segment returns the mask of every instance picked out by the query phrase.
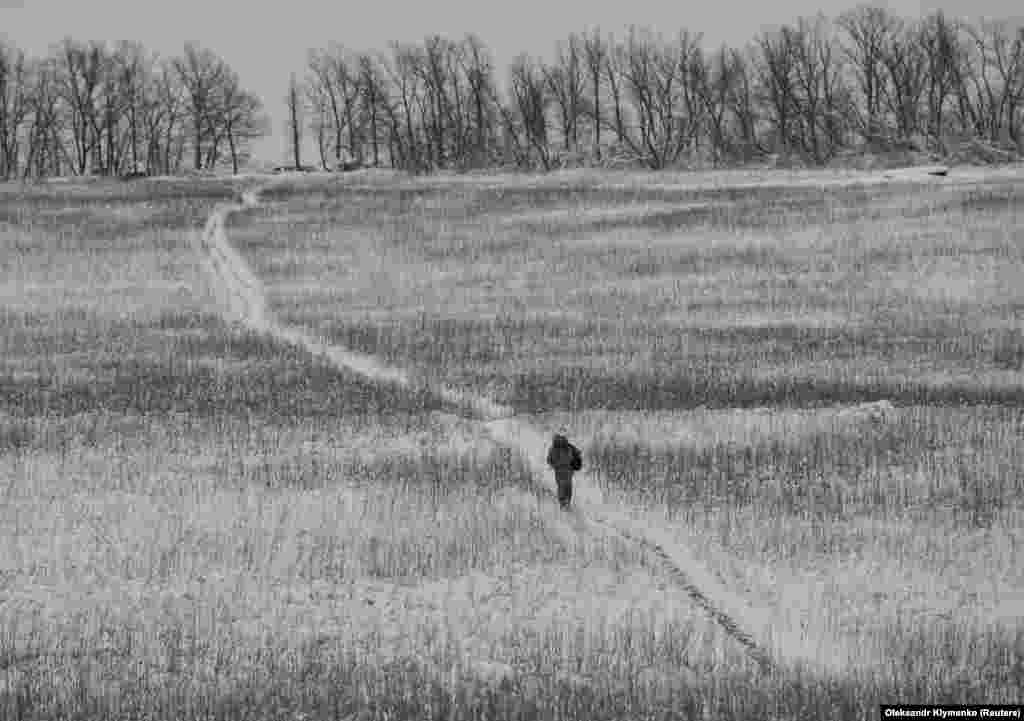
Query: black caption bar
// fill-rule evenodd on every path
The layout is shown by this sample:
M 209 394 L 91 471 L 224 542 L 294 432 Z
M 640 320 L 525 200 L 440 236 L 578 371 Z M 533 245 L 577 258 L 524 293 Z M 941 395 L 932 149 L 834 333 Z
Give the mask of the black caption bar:
M 903 719 L 909 720 L 918 719 L 1024 719 L 1024 705 L 916 705 L 898 704 L 890 705 L 880 705 L 880 717 L 881 721 L 891 720 L 896 721 Z

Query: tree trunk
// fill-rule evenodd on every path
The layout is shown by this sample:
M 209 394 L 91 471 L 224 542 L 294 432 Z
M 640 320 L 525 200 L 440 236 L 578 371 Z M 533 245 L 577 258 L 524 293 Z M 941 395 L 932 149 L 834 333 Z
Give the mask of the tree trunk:
M 596 161 L 601 162 L 601 127 L 602 119 L 600 103 L 600 76 L 599 71 L 594 73 L 592 77 L 593 85 L 594 121 L 594 150 Z
M 233 129 L 230 123 L 229 123 L 226 129 L 226 133 L 230 151 L 232 165 L 233 175 L 238 175 L 239 171 L 237 149 Z
M 374 161 L 374 167 L 379 167 L 379 144 L 377 118 L 377 111 L 375 105 L 371 111 L 371 125 L 372 145 Z
M 194 123 L 194 168 L 198 171 L 202 169 L 202 152 L 201 148 L 202 138 L 202 120 L 200 112 L 196 111 Z

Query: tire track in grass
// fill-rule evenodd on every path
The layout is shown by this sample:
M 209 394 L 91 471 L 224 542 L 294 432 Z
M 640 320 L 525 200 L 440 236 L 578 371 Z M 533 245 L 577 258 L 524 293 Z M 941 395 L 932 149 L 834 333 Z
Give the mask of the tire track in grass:
M 574 540 L 580 525 L 596 535 L 624 539 L 657 557 L 669 575 L 709 617 L 746 650 L 765 672 L 774 670 L 780 662 L 818 673 L 836 673 L 845 654 L 832 643 L 814 644 L 808 639 L 778 628 L 770 614 L 751 607 L 743 599 L 727 590 L 703 565 L 667 533 L 637 519 L 607 503 L 592 474 L 584 471 L 577 475 L 573 512 L 569 514 L 578 523 L 556 522 L 557 532 Z M 373 381 L 391 383 L 410 388 L 418 384 L 406 371 L 383 364 L 371 356 L 347 350 L 296 328 L 279 325 L 268 315 L 261 282 L 227 239 L 224 222 L 232 213 L 260 206 L 259 189 L 243 192 L 242 203 L 217 206 L 202 232 L 194 234 L 196 250 L 212 278 L 219 299 L 228 317 L 258 331 L 323 357 L 337 367 L 353 371 Z M 548 436 L 532 425 L 514 417 L 512 408 L 446 385 L 430 386 L 433 395 L 455 404 L 477 419 L 490 437 L 499 444 L 521 453 L 537 479 L 546 479 L 550 473 L 545 464 Z

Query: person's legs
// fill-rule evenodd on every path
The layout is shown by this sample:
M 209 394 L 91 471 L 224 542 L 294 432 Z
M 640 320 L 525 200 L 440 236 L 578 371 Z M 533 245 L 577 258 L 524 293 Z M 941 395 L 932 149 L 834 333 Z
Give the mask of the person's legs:
M 568 508 L 571 502 L 572 492 L 572 477 L 570 473 L 560 473 L 556 475 L 558 498 L 560 505 L 564 508 Z

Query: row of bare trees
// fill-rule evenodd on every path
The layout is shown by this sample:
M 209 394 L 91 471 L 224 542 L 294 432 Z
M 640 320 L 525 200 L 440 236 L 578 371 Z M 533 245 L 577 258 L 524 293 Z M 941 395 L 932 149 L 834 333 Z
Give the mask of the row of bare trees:
M 868 147 L 875 150 L 916 147 L 942 153 L 951 139 L 971 137 L 996 145 L 1024 150 L 1024 31 L 1008 22 L 952 20 L 939 11 L 914 21 L 902 18 L 879 6 L 861 5 L 831 20 L 820 15 L 764 32 L 743 48 L 704 49 L 699 35 L 684 30 L 671 37 L 635 27 L 619 38 L 596 31 L 570 35 L 549 62 L 523 55 L 512 62 L 502 87 L 487 49 L 475 35 L 456 41 L 432 35 L 419 44 L 393 44 L 387 53 L 350 52 L 339 46 L 311 52 L 305 78 L 292 84 L 293 147 L 298 150 L 301 130 L 311 131 L 323 167 L 347 162 L 390 165 L 416 171 L 506 165 L 548 168 L 568 162 L 598 162 L 624 157 L 656 169 L 686 160 L 732 163 L 775 153 L 821 165 L 847 149 Z M 306 123 L 299 127 L 299 104 Z
M 938 12 L 910 21 L 880 7 L 863 4 L 831 20 L 819 15 L 764 32 L 743 47 L 704 48 L 700 35 L 683 30 L 671 36 L 633 27 L 620 38 L 594 30 L 570 35 L 547 61 L 521 54 L 500 74 L 484 42 L 472 35 L 457 41 L 434 35 L 419 43 L 393 43 L 387 52 L 351 52 L 338 45 L 311 52 L 304 76 L 292 80 L 287 96 L 289 132 L 296 167 L 307 131 L 313 138 L 321 166 L 387 164 L 417 172 L 502 165 L 546 169 L 565 164 L 635 162 L 657 169 L 682 162 L 736 163 L 775 153 L 821 165 L 849 149 L 917 148 L 943 153 L 955 139 L 976 138 L 1001 147 L 1024 151 L 1024 30 L 1007 22 L 954 20 Z M 174 173 L 186 168 L 209 169 L 229 163 L 235 172 L 249 159 L 252 141 L 271 132 L 259 98 L 241 86 L 238 75 L 212 51 L 187 44 L 179 57 L 161 58 L 130 41 L 115 45 L 66 39 L 42 59 L 29 59 L 18 48 L 0 42 L 0 178 L 73 174 Z
M 0 178 L 96 173 L 106 175 L 176 173 L 190 160 L 195 169 L 209 169 L 229 161 L 235 173 L 248 158 L 251 141 L 270 132 L 260 99 L 243 87 L 237 74 L 213 51 L 188 44 L 179 57 L 161 58 L 134 42 L 122 42 L 112 46 L 97 42 L 80 42 L 67 38 L 43 58 L 30 59 L 17 47 L 0 43 Z
M 380 165 L 386 157 L 393 165 L 414 170 L 491 165 L 498 159 L 495 153 L 500 136 L 501 106 L 495 83 L 493 62 L 484 44 L 474 35 L 456 43 L 439 36 L 429 36 L 422 45 L 393 43 L 390 56 L 371 53 L 352 54 L 339 46 L 310 52 L 305 80 L 298 84 L 293 78 L 288 97 L 293 152 L 300 142 L 298 116 L 304 110 L 322 165 L 351 163 Z M 296 107 L 302 101 L 302 111 Z

